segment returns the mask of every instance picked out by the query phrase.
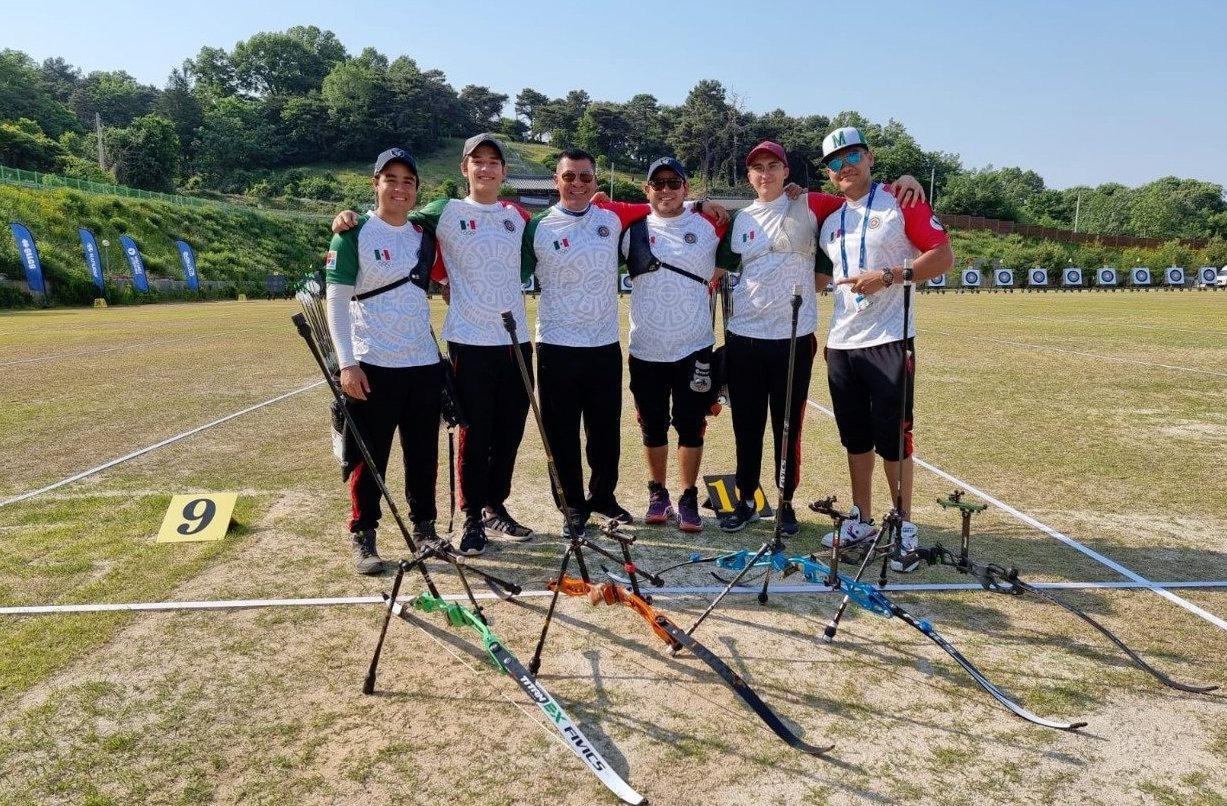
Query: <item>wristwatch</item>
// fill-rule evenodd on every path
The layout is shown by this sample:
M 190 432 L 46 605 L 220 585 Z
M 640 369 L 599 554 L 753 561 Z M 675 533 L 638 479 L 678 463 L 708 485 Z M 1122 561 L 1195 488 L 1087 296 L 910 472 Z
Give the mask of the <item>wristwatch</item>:
M 912 268 L 907 268 L 905 267 L 902 271 L 902 277 L 904 282 L 909 282 L 913 281 L 914 276 L 914 272 Z
M 889 287 L 894 283 L 895 278 L 893 269 L 887 267 L 882 274 L 882 280 L 885 287 Z

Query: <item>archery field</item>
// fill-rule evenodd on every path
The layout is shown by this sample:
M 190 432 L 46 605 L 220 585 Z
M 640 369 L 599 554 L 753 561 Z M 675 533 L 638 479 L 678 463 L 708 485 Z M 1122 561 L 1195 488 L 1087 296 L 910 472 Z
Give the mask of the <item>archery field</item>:
M 296 302 L 248 302 L 0 313 L 0 545 L 0 802 L 7 804 L 345 803 L 585 804 L 617 802 L 567 748 L 521 689 L 487 661 L 477 634 L 427 612 L 390 624 L 375 697 L 360 691 L 384 611 L 375 603 L 306 604 L 271 600 L 377 597 L 393 579 L 356 577 L 343 533 L 348 506 L 327 435 L 328 390 L 290 321 Z M 934 803 L 1030 802 L 1227 804 L 1227 702 L 1222 694 L 1187 694 L 1161 686 L 1085 623 L 1043 600 L 948 587 L 975 581 L 944 568 L 891 576 L 891 599 L 932 624 L 1003 690 L 1040 715 L 1089 724 L 1076 734 L 1038 728 L 1008 713 L 932 642 L 906 624 L 851 608 L 833 645 L 818 640 L 840 599 L 789 577 L 762 607 L 751 592 L 732 595 L 694 635 L 737 671 L 805 742 L 837 745 L 825 759 L 802 755 L 784 744 L 703 664 L 686 652 L 674 658 L 634 611 L 562 597 L 538 677 L 622 777 L 655 804 Z M 917 295 L 916 521 L 922 544 L 958 545 L 959 517 L 934 503 L 957 487 L 990 507 L 972 522 L 972 558 L 1019 567 L 1029 582 L 1080 583 L 1061 593 L 1103 622 L 1162 671 L 1182 680 L 1227 685 L 1227 293 L 1158 291 Z M 531 657 L 548 601 L 541 593 L 563 550 L 540 441 L 530 418 L 508 509 L 538 533 L 529 544 L 497 543 L 474 563 L 525 585 L 519 603 L 483 599 L 494 630 L 524 663 Z M 819 357 L 807 407 L 795 553 L 819 552 L 830 523 L 803 505 L 832 493 L 850 504 L 845 457 L 829 414 L 825 369 Z M 634 525 L 636 561 L 653 570 L 701 553 L 754 549 L 772 533 L 770 520 L 725 536 L 707 510 L 702 535 Z M 154 542 L 173 494 L 236 491 L 235 523 L 222 541 Z M 685 629 L 718 589 L 707 565 L 671 574 L 669 586 L 653 603 Z M 640 518 L 647 501 L 641 444 L 629 392 L 624 395 L 620 500 Z M 733 472 L 729 412 L 709 421 L 703 473 Z M 386 511 L 378 545 L 387 560 L 405 547 Z M 443 593 L 460 592 L 454 574 L 431 564 Z M 446 465 L 439 481 L 440 529 L 447 527 Z M 874 516 L 889 508 L 879 472 Z M 403 490 L 395 447 L 388 486 Z M 769 451 L 762 480 L 773 505 Z M 421 591 L 421 578 L 409 575 L 403 595 Z M 831 305 L 821 298 L 820 341 Z

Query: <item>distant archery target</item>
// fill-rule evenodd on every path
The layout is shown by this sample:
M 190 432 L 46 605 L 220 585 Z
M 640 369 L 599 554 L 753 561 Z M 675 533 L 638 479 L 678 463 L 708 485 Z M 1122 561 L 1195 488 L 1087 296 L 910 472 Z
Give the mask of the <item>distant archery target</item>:
M 630 293 L 632 290 L 633 281 L 629 274 L 622 274 L 619 278 L 619 291 L 623 293 Z
M 1039 267 L 1034 267 L 1028 271 L 1028 282 L 1031 287 L 1046 287 L 1048 284 L 1048 274 L 1046 269 Z
M 1012 270 L 1002 268 L 994 269 L 994 282 L 997 287 L 1012 287 L 1014 284 L 1014 275 Z
M 1197 271 L 1198 282 L 1207 285 L 1213 285 L 1217 278 L 1218 268 L 1211 266 L 1202 266 Z
M 1165 279 L 1168 286 L 1183 286 L 1185 283 L 1185 273 L 1183 267 L 1171 266 L 1165 271 Z
M 1141 267 L 1136 267 L 1130 271 L 1130 280 L 1133 285 L 1138 286 L 1148 286 L 1151 282 L 1151 274 L 1149 268 Z
M 945 288 L 947 285 L 947 276 L 943 274 L 932 278 L 926 282 L 928 286 L 934 288 Z M 1210 282 L 1213 282 L 1216 275 L 1212 270 Z
M 1069 287 L 1081 286 L 1083 282 L 1082 270 L 1080 268 L 1070 267 L 1062 270 L 1062 285 Z
M 1115 269 L 1110 267 L 1103 267 L 1097 271 L 1096 276 L 1097 285 L 1102 286 L 1116 286 L 1118 283 L 1117 273 Z
M 964 269 L 961 274 L 961 283 L 964 288 L 979 288 L 981 284 L 981 272 L 977 269 Z

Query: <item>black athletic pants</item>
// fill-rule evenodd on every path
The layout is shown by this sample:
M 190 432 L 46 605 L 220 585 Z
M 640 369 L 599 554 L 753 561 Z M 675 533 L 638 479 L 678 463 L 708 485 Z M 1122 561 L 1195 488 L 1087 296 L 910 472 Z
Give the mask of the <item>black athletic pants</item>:
M 435 500 L 438 465 L 438 439 L 442 385 L 438 365 L 401 368 L 388 368 L 359 362 L 369 382 L 370 390 L 365 401 L 349 400 L 349 407 L 381 477 L 385 476 L 394 434 L 398 429 L 405 467 L 405 490 L 411 520 L 415 523 L 435 520 L 437 513 Z M 349 530 L 355 532 L 377 528 L 381 515 L 381 493 L 365 461 L 359 460 L 348 479 L 352 508 Z
M 509 495 L 516 456 L 523 436 L 529 403 L 512 346 L 478 346 L 449 342 L 449 351 L 455 374 L 458 402 L 469 424 L 467 428 L 460 429 L 458 468 L 460 492 L 460 507 L 466 515 L 480 517 L 484 506 L 501 508 Z M 532 344 L 522 343 L 520 347 L 532 378 Z
M 647 361 L 630 356 L 628 360 L 630 386 L 645 448 L 668 446 L 668 430 L 671 422 L 678 434 L 677 447 L 698 448 L 703 447 L 707 413 L 710 408 L 710 392 L 695 392 L 691 387 L 697 360 L 710 365 L 712 360 L 712 348 L 708 346 L 679 360 L 670 362 Z
M 726 340 L 727 374 L 732 418 L 736 444 L 736 482 L 741 499 L 750 501 L 759 486 L 765 426 L 769 408 L 774 438 L 773 468 L 769 487 L 774 486 L 779 467 L 787 375 L 789 339 L 756 339 L 729 332 Z M 790 500 L 799 483 L 801 433 L 817 339 L 810 334 L 797 337 L 790 422 L 790 442 L 783 497 Z
M 836 422 L 842 444 L 850 454 L 862 454 L 873 450 L 887 461 L 899 461 L 901 414 L 902 422 L 904 459 L 912 455 L 912 439 L 915 360 L 914 346 L 909 338 L 908 346 L 912 351 L 913 361 L 906 367 L 909 377 L 906 405 L 902 399 L 901 372 L 905 358 L 904 340 L 864 348 L 827 350 L 828 383 Z
M 620 345 L 616 343 L 598 347 L 571 347 L 541 343 L 537 345 L 540 403 L 543 422 L 567 502 L 573 508 L 581 511 L 603 509 L 614 502 L 620 454 L 620 425 L 622 393 L 622 359 Z M 581 418 L 586 442 L 585 451 L 590 473 L 588 499 L 584 497 L 580 449 L 580 430 Z

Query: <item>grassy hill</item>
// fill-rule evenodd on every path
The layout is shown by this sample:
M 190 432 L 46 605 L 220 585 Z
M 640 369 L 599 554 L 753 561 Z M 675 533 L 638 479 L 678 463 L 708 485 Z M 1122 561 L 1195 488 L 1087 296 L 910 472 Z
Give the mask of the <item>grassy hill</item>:
M 77 230 L 80 226 L 92 230 L 100 246 L 103 239 L 111 241 L 108 276 L 130 274 L 117 239 L 123 233 L 131 236 L 139 243 L 150 277 L 183 278 L 173 241 L 181 237 L 196 249 L 200 279 L 234 281 L 262 288 L 264 278 L 274 270 L 297 276 L 319 266 L 328 241 L 327 220 L 321 218 L 318 224 L 303 219 L 220 207 L 186 207 L 165 203 L 83 193 L 75 190 L 41 190 L 12 186 L 0 186 L 0 208 L 9 219 L 20 221 L 30 228 L 37 242 L 45 273 L 51 280 L 53 301 L 68 304 L 84 304 L 97 295 L 86 268 Z M 13 280 L 25 276 L 11 236 L 0 240 L 0 272 Z

